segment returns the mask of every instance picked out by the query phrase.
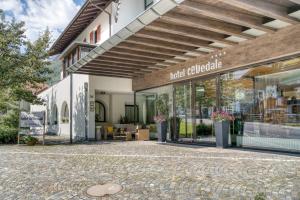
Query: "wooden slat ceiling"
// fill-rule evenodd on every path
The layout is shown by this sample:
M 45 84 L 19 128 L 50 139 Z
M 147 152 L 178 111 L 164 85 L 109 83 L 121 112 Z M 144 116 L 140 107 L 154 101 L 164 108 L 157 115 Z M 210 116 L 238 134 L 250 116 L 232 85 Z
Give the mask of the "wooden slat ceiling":
M 112 0 L 86 0 L 85 4 L 82 7 L 64 31 L 52 46 L 50 50 L 50 54 L 53 55 L 61 53 L 67 46 L 73 42 L 80 33 L 102 12 L 99 8 L 96 7 L 100 7 L 101 9 L 105 9 L 109 4 Z
M 76 73 L 131 78 L 142 76 L 155 70 L 159 70 L 193 58 L 226 48 L 230 46 L 235 46 L 246 40 L 254 40 L 263 32 L 266 34 L 274 34 L 278 29 L 265 25 L 265 23 L 280 20 L 281 23 L 291 26 L 299 23 L 298 19 L 289 16 L 290 11 L 299 10 L 299 0 L 186 0 L 180 5 L 153 22 L 135 34 L 77 70 Z M 258 35 L 247 33 L 247 30 L 258 31 Z

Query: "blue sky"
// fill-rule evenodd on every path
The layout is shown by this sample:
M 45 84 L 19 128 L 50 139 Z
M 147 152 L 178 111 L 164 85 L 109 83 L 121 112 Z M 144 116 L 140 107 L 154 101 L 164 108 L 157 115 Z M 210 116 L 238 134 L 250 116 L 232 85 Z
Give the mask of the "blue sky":
M 8 20 L 14 18 L 18 21 L 24 21 L 25 23 L 26 32 L 25 33 L 27 38 L 32 41 L 36 40 L 41 33 L 48 27 L 51 32 L 52 36 L 52 40 L 55 40 L 68 24 L 72 19 L 83 4 L 86 0 L 0 0 L 0 9 L 4 10 Z

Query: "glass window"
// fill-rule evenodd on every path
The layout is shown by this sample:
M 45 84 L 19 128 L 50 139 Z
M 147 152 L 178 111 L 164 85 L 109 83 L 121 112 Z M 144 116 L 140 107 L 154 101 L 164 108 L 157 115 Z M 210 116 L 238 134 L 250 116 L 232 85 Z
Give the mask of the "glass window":
M 56 103 L 52 108 L 52 114 L 51 112 L 52 118 L 52 125 L 57 125 L 58 123 L 58 111 Z
M 127 122 L 129 123 L 133 123 L 137 121 L 138 121 L 139 115 L 138 117 L 139 109 L 137 105 L 136 106 L 132 105 L 125 105 L 125 117 Z M 136 114 L 133 113 L 136 112 Z M 136 120 L 135 118 L 136 116 Z
M 68 123 L 69 121 L 69 111 L 68 106 L 66 102 L 65 101 L 62 105 L 61 112 L 61 122 L 64 123 Z
M 149 8 L 153 3 L 155 1 L 151 0 L 145 0 L 145 9 Z
M 300 72 L 300 59 L 294 59 L 288 61 L 237 71 L 222 75 L 221 80 L 221 92 L 222 90 L 221 103 L 222 109 L 234 114 L 236 118 L 234 125 L 231 130 L 231 133 L 243 135 L 243 142 L 249 142 L 248 145 L 252 145 L 265 147 L 282 148 L 295 148 L 297 140 L 299 142 L 298 147 L 300 151 Z M 246 140 L 251 136 L 252 140 Z
M 106 122 L 106 109 L 103 103 L 98 101 L 96 101 L 95 104 L 95 121 L 98 122 Z

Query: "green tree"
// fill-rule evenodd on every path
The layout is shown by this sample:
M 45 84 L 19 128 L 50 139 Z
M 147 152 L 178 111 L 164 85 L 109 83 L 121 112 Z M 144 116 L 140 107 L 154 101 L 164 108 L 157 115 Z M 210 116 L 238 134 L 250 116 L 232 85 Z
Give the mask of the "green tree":
M 51 71 L 49 67 L 49 56 L 47 50 L 49 46 L 50 37 L 50 33 L 48 29 L 35 41 L 31 42 L 26 39 L 24 26 L 24 22 L 17 22 L 14 20 L 10 21 L 6 21 L 4 12 L 0 10 L 0 127 L 1 125 L 0 131 L 9 128 L 16 128 L 17 124 L 16 116 L 18 116 L 18 103 L 22 100 L 32 103 L 39 104 L 43 102 L 37 97 L 35 92 L 47 81 Z

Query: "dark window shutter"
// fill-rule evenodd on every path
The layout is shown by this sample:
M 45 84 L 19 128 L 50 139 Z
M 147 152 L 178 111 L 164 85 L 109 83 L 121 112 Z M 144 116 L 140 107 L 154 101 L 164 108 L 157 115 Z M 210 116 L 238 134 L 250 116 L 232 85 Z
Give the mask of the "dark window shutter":
M 101 26 L 100 24 L 97 28 L 97 41 L 95 42 L 99 42 L 101 39 Z
M 94 31 L 90 32 L 90 42 L 92 45 L 94 41 L 93 40 L 93 35 L 94 37 L 93 32 Z
M 80 48 L 78 46 L 77 51 L 77 60 L 81 59 L 80 58 Z

